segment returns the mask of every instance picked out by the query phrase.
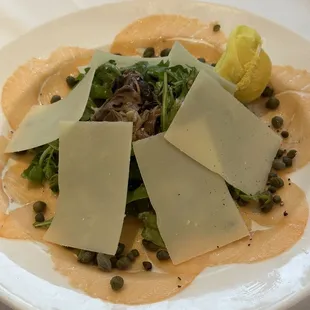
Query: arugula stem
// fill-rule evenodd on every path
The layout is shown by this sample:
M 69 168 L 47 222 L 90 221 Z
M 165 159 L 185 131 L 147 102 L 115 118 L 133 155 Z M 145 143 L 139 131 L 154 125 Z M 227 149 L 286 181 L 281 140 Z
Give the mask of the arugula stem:
M 39 161 L 39 165 L 41 168 L 43 164 L 45 159 L 49 154 L 51 150 L 52 150 L 54 149 L 50 146 L 46 148 L 40 157 Z
M 167 72 L 164 72 L 164 76 L 163 91 L 163 97 L 162 108 L 161 119 L 162 127 L 162 131 L 166 131 L 167 129 L 167 110 L 168 92 L 168 79 Z
M 42 227 L 43 228 L 47 228 L 51 225 L 53 218 L 53 217 L 43 222 L 37 222 L 33 223 L 33 226 L 36 228 Z

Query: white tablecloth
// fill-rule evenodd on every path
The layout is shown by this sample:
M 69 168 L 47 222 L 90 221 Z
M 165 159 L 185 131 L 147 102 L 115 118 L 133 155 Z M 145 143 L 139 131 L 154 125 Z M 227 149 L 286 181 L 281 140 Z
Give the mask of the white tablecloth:
M 4 45 L 33 28 L 48 21 L 81 9 L 109 2 L 113 2 L 113 0 L 0 0 L 0 48 Z M 207 1 L 230 5 L 244 9 L 265 17 L 285 26 L 302 35 L 310 40 L 310 0 L 218 0 L 209 0 Z M 295 310 L 310 310 L 310 297 L 293 308 Z M 0 303 L 0 310 L 9 310 L 6 306 Z

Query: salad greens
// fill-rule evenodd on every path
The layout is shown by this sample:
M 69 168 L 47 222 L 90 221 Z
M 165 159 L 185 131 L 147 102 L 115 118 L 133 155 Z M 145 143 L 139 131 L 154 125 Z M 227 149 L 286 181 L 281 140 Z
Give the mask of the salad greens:
M 157 224 L 157 219 L 155 213 L 149 212 L 142 212 L 144 213 L 140 213 L 138 217 L 142 220 L 144 227 L 142 231 L 142 236 L 145 240 L 150 241 L 156 245 L 160 247 L 165 248 L 165 245 L 159 231 Z

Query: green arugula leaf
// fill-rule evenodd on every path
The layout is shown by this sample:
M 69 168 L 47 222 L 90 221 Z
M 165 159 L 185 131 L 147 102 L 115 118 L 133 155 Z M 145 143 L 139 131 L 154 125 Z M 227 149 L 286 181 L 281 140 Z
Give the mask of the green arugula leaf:
M 128 191 L 127 196 L 127 204 L 128 204 L 135 201 L 148 198 L 148 195 L 146 189 L 144 185 L 142 185 L 133 191 Z
M 22 174 L 22 177 L 27 179 L 33 182 L 38 184 L 42 184 L 44 179 L 44 172 L 42 168 L 38 165 L 30 165 L 27 169 L 26 168 Z
M 157 223 L 157 219 L 155 214 L 150 212 L 144 212 L 139 214 L 138 218 L 143 221 L 144 227 L 141 234 L 143 238 L 157 245 L 157 246 L 165 248 L 165 245 L 158 229 Z

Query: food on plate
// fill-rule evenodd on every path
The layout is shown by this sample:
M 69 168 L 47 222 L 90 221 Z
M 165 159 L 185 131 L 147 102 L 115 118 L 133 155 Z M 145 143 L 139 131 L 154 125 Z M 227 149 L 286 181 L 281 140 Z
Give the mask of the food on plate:
M 56 269 L 69 278 L 71 284 L 92 296 L 116 303 L 139 304 L 159 301 L 176 294 L 189 285 L 201 271 L 210 266 L 234 263 L 252 263 L 279 255 L 293 246 L 302 237 L 308 218 L 308 208 L 304 193 L 291 180 L 288 174 L 309 162 L 310 158 L 305 150 L 310 137 L 308 104 L 310 100 L 309 94 L 301 91 L 310 80 L 309 76 L 293 69 L 277 67 L 273 71 L 268 55 L 263 49 L 261 37 L 255 30 L 246 26 L 239 26 L 232 31 L 225 50 L 226 40 L 220 23 L 204 24 L 198 20 L 176 15 L 153 15 L 134 22 L 116 36 L 110 48 L 111 53 L 70 47 L 57 50 L 46 60 L 33 60 L 18 69 L 3 87 L 2 109 L 14 133 L 0 141 L 2 177 L 0 236 L 5 238 L 34 240 L 47 245 Z M 285 79 L 296 76 L 301 80 L 292 86 Z M 19 206 L 8 212 L 9 200 Z M 29 84 L 18 87 L 21 78 L 29 80 Z M 19 101 L 21 94 L 25 94 L 22 106 Z

